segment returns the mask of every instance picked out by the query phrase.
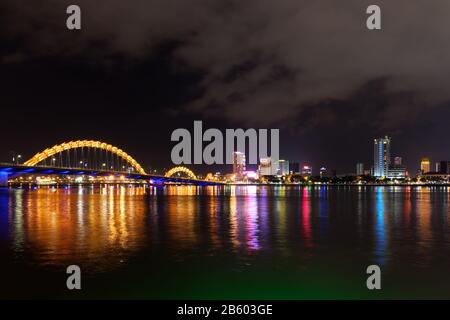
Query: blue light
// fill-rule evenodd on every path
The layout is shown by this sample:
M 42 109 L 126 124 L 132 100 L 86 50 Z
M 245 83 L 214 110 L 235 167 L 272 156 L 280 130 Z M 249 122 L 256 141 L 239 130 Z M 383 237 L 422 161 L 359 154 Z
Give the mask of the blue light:
M 375 224 L 376 240 L 375 252 L 377 259 L 377 263 L 380 265 L 384 265 L 385 260 L 386 240 L 384 214 L 385 214 L 384 203 L 384 197 L 383 188 L 379 187 L 376 192 L 376 220 Z

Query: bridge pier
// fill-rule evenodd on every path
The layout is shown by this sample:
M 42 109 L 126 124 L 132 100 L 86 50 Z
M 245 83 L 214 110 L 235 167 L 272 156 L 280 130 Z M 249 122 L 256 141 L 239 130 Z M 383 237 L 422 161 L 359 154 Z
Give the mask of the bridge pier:
M 0 187 L 7 187 L 8 185 L 8 174 L 5 172 L 0 172 Z

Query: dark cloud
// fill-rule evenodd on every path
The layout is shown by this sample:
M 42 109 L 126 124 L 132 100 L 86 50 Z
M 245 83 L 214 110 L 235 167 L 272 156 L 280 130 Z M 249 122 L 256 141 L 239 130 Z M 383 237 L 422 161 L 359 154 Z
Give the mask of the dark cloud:
M 422 111 L 448 99 L 450 94 L 446 84 L 450 66 L 450 53 L 448 19 L 449 2 L 445 0 L 425 1 L 377 1 L 382 8 L 383 30 L 372 32 L 365 28 L 365 10 L 371 1 L 294 0 L 210 1 L 204 0 L 182 1 L 169 0 L 141 1 L 95 1 L 79 0 L 83 15 L 83 30 L 78 34 L 64 30 L 65 19 L 64 8 L 70 2 L 53 0 L 29 2 L 16 0 L 4 3 L 3 37 L 22 44 L 17 50 L 3 54 L 2 63 L 19 62 L 28 56 L 69 56 L 83 54 L 95 55 L 98 64 L 105 61 L 110 54 L 122 54 L 132 59 L 148 59 L 160 45 L 169 42 L 178 43 L 170 58 L 174 68 L 195 70 L 202 73 L 198 97 L 182 109 L 210 116 L 217 116 L 250 125 L 268 125 L 287 121 L 301 114 L 308 107 L 329 99 L 348 99 L 371 81 L 384 77 L 388 80 L 381 94 L 387 96 L 378 116 L 381 127 L 393 128 L 405 120 L 399 116 L 408 107 L 410 117 L 420 115 Z

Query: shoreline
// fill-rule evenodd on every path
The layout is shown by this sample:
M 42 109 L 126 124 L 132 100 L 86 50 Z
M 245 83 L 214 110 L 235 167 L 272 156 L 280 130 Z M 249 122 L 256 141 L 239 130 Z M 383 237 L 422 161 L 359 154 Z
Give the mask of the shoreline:
M 218 185 L 211 185 L 209 186 L 222 187 L 230 186 L 239 187 L 255 186 L 260 187 L 416 187 L 450 187 L 450 183 L 442 184 L 443 183 L 435 184 L 359 184 L 352 183 L 346 184 L 271 184 L 248 183 L 226 183 Z M 71 187 L 69 188 L 90 187 L 117 186 L 135 186 L 158 187 L 181 186 L 196 186 L 189 184 L 174 184 L 156 185 L 145 183 L 101 183 L 96 184 L 47 184 L 43 185 L 35 184 L 11 184 L 0 188 L 1 189 L 20 189 L 43 188 L 64 188 Z

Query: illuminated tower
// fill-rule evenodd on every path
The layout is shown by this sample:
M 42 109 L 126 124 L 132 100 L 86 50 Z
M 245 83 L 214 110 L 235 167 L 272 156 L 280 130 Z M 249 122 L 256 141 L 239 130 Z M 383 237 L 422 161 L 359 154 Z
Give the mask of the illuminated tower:
M 430 171 L 430 168 L 431 164 L 430 159 L 425 157 L 426 158 L 422 158 L 420 166 L 422 174 L 431 172 Z
M 373 173 L 375 177 L 384 177 L 388 176 L 388 172 L 390 164 L 390 154 L 391 138 L 387 136 L 383 137 L 385 138 L 380 138 L 374 139 L 374 173 Z
M 240 152 L 234 152 L 233 155 L 233 172 L 236 176 L 237 177 L 242 177 L 243 174 L 245 170 L 246 172 L 246 158 L 244 153 Z

